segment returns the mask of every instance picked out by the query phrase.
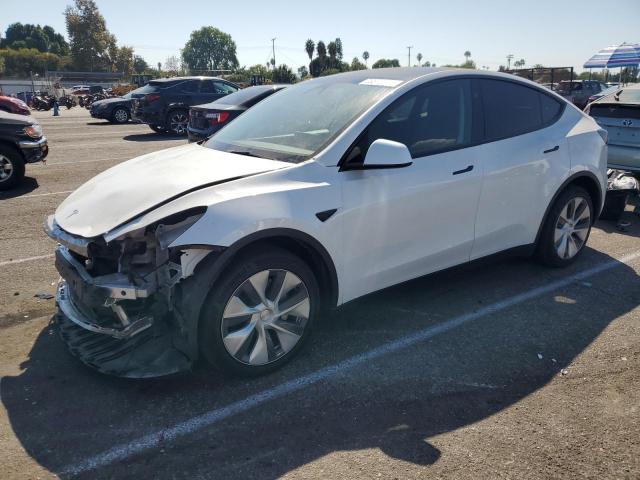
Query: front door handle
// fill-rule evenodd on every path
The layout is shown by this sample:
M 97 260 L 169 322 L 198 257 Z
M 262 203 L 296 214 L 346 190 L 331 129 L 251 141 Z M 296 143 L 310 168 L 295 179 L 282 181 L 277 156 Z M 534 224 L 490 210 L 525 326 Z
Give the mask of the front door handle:
M 474 165 L 470 165 L 465 168 L 460 170 L 458 170 L 453 172 L 453 175 L 456 175 L 466 173 L 472 171 L 474 167 L 472 166 Z
M 551 153 L 559 150 L 559 146 L 557 144 L 556 146 L 550 149 L 544 150 L 543 154 Z

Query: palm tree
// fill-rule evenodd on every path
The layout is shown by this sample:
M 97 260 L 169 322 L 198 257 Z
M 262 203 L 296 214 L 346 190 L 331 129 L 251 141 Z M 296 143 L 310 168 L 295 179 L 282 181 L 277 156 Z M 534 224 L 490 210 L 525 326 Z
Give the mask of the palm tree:
M 365 61 L 365 66 L 367 66 L 367 62 L 370 56 L 368 51 L 364 51 L 362 55 L 362 57 Z
M 466 58 L 466 62 L 469 62 L 469 60 L 471 56 L 471 52 L 467 50 L 467 51 L 464 52 L 464 57 Z
M 520 66 L 523 67 L 524 67 L 526 63 L 524 59 L 520 59 Z
M 417 54 L 418 65 L 421 65 L 421 61 L 423 57 L 424 56 L 420 53 Z
M 327 49 L 330 57 L 332 61 L 336 59 L 337 53 L 337 47 L 336 43 L 332 41 L 327 45 Z
M 305 49 L 310 59 L 311 60 L 312 60 L 315 47 L 313 40 L 309 39 L 308 39 L 305 44 Z

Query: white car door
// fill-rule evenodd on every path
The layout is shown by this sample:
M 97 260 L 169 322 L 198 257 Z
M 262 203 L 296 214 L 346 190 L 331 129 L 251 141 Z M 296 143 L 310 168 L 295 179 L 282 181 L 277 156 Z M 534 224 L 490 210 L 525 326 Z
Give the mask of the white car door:
M 471 84 L 469 80 L 458 79 L 419 86 L 396 101 L 371 123 L 346 158 L 347 163 L 362 162 L 368 146 L 375 140 L 382 138 L 406 144 L 412 154 L 413 164 L 403 168 L 342 171 L 343 209 L 343 301 L 441 269 L 468 261 L 474 238 L 474 225 L 481 184 L 482 172 L 473 151 L 473 132 Z
M 566 137 L 571 126 L 558 120 L 562 111 L 562 102 L 534 88 L 508 81 L 483 79 L 478 81 L 484 105 L 485 133 L 485 144 L 478 147 L 483 166 L 483 186 L 479 201 L 474 244 L 471 259 L 475 259 L 511 248 L 530 244 L 534 242 L 549 202 L 570 168 L 570 158 Z

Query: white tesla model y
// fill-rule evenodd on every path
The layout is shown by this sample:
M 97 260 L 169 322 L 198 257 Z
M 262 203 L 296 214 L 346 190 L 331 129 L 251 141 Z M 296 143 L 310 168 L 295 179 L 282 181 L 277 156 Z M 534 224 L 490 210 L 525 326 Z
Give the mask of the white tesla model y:
M 59 330 L 71 351 L 87 364 L 106 373 L 132 377 L 157 376 L 190 368 L 199 358 L 236 374 L 260 374 L 277 368 L 297 354 L 324 309 L 401 282 L 502 251 L 525 247 L 551 267 L 571 264 L 583 249 L 604 201 L 607 156 L 606 134 L 594 121 L 554 93 L 528 81 L 504 74 L 452 69 L 397 68 L 350 72 L 302 82 L 275 94 L 254 107 L 202 144 L 186 145 L 138 157 L 99 174 L 68 197 L 45 223 L 45 231 L 58 242 L 55 261 L 63 279 L 58 289 Z

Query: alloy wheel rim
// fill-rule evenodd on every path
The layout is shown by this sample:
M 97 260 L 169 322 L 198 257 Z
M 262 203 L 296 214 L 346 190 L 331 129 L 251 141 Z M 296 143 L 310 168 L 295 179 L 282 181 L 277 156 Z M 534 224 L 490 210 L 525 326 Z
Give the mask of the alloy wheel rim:
M 280 359 L 288 353 L 299 343 L 308 322 L 310 311 L 310 299 L 306 285 L 297 275 L 285 269 L 272 269 L 259 272 L 244 281 L 234 292 L 228 301 L 223 312 L 221 327 L 222 339 L 226 350 L 236 361 L 253 366 L 265 365 Z
M 10 178 L 13 172 L 13 165 L 11 161 L 4 155 L 0 154 L 0 183 Z
M 118 122 L 123 122 L 127 120 L 127 115 L 126 111 L 119 109 L 121 110 L 117 110 L 115 114 L 115 117 Z
M 574 197 L 568 201 L 561 211 L 556 224 L 554 235 L 554 246 L 559 257 L 563 259 L 569 259 L 574 257 L 585 245 L 589 232 L 591 224 L 591 213 L 589 205 L 586 199 L 582 197 Z
M 170 124 L 171 130 L 177 134 L 183 134 L 186 130 L 188 119 L 186 115 L 182 113 L 178 113 L 171 116 Z

